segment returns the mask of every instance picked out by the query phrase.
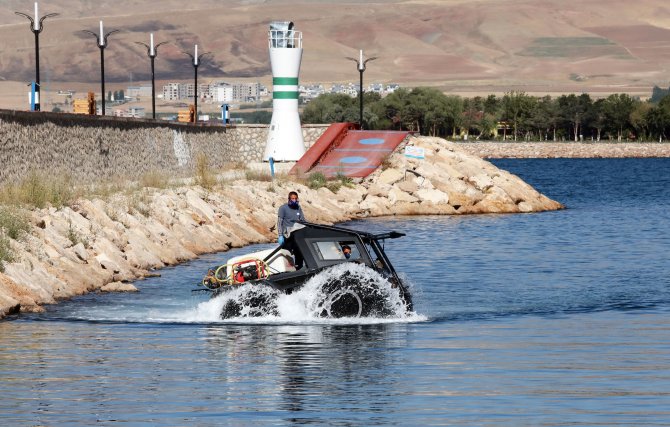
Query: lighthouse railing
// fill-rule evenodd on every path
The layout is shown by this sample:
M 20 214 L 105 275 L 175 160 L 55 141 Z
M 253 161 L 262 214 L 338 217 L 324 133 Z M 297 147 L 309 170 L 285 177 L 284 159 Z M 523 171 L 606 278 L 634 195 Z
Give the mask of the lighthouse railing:
M 302 31 L 286 30 L 269 30 L 269 48 L 302 48 Z

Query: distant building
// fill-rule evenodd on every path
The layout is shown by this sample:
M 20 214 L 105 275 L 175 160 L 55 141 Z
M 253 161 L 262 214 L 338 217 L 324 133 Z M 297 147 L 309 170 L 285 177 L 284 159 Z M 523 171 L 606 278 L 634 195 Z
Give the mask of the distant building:
M 146 117 L 145 107 L 131 107 L 127 109 L 114 109 L 112 114 L 117 117 L 127 117 L 142 118 Z
M 386 94 L 391 93 L 400 88 L 399 84 L 392 83 L 388 83 L 385 89 Z
M 152 89 L 151 85 L 143 85 L 139 86 L 128 86 L 124 95 L 126 98 L 135 99 L 146 97 L 150 98 L 152 93 Z
M 169 101 L 180 100 L 180 83 L 169 83 L 163 87 L 163 99 Z
M 348 95 L 352 97 L 358 97 L 358 86 L 353 83 L 349 83 L 345 85 L 341 84 L 334 84 L 331 86 L 330 93 L 337 93 L 344 94 Z
M 215 99 L 217 103 L 229 103 L 234 101 L 234 91 L 232 85 L 223 84 L 216 87 L 216 94 Z
M 218 82 L 210 84 L 198 84 L 198 98 L 206 101 L 215 102 L 230 102 L 234 101 L 249 102 L 257 101 L 262 96 L 267 96 L 267 89 L 259 83 L 231 83 Z M 168 101 L 188 99 L 193 99 L 195 91 L 193 83 L 169 83 L 163 87 L 163 99 Z
M 368 92 L 374 92 L 380 94 L 380 95 L 384 93 L 384 85 L 379 83 L 373 83 L 369 85 L 367 89 Z
M 314 84 L 312 85 L 303 85 L 299 86 L 300 97 L 307 101 L 308 101 L 317 97 L 320 95 L 325 93 L 325 90 L 322 84 Z
M 144 107 L 131 107 L 129 108 L 128 108 L 126 117 L 144 118 L 146 116 L 145 109 Z
M 233 92 L 233 99 L 237 101 L 246 102 L 254 102 L 260 98 L 261 87 L 260 83 L 256 82 L 257 83 L 236 83 L 232 84 Z

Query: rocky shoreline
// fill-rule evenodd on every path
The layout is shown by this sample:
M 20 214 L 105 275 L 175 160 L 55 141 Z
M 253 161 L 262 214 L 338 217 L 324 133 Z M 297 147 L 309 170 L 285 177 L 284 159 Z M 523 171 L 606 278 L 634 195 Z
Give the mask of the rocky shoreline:
M 563 205 L 542 195 L 520 179 L 482 159 L 466 153 L 461 146 L 438 138 L 412 137 L 406 144 L 425 149 L 425 160 L 406 157 L 402 146 L 374 173 L 361 182 L 344 185 L 335 192 L 325 187 L 312 189 L 290 177 L 279 177 L 274 182 L 241 180 L 222 183 L 210 190 L 197 186 L 186 186 L 164 189 L 146 189 L 134 194 L 118 194 L 107 199 L 81 199 L 70 207 L 38 209 L 29 212 L 31 231 L 10 243 L 15 261 L 4 264 L 4 273 L 0 273 L 0 318 L 14 313 L 40 311 L 59 300 L 94 291 L 137 291 L 131 282 L 155 274 L 157 269 L 195 258 L 200 254 L 227 250 L 233 247 L 276 240 L 276 212 L 290 190 L 299 191 L 306 217 L 312 222 L 333 223 L 358 218 L 392 215 L 453 215 L 491 213 L 526 213 L 562 209 Z
M 641 142 L 632 143 L 628 142 L 500 142 L 481 141 L 483 142 L 456 142 L 457 146 L 466 152 L 484 158 L 641 158 L 670 157 L 670 142 L 661 143 Z

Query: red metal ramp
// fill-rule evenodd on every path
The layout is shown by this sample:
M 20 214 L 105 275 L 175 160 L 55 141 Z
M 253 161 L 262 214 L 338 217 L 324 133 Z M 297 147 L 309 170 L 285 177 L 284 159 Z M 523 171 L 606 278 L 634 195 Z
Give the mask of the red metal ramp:
M 387 156 L 391 154 L 406 137 L 409 132 L 403 131 L 367 131 L 344 129 L 339 125 L 338 132 L 334 132 L 327 138 L 331 140 L 324 149 L 327 141 L 319 139 L 295 166 L 291 171 L 316 172 L 321 172 L 327 177 L 333 177 L 337 175 L 343 175 L 349 177 L 365 177 L 376 170 Z M 306 157 L 307 161 L 303 162 Z
M 344 138 L 349 130 L 359 129 L 356 123 L 345 122 L 331 124 L 328 128 L 298 161 L 289 172 L 291 174 L 298 174 L 307 172 L 323 158 L 331 150 L 338 145 Z

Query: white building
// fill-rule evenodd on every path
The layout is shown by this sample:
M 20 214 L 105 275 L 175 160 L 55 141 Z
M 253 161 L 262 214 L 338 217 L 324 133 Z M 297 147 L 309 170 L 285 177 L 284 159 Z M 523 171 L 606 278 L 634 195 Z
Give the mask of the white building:
M 198 84 L 198 95 L 199 99 L 212 102 L 223 102 L 240 101 L 244 102 L 257 101 L 262 95 L 264 90 L 266 95 L 268 90 L 259 83 L 228 83 L 219 82 L 211 84 Z M 194 95 L 194 83 L 169 83 L 163 87 L 163 98 L 167 101 L 193 99 Z
M 169 83 L 163 87 L 163 99 L 170 101 L 172 101 L 180 99 L 180 83 Z
M 217 103 L 231 103 L 234 99 L 234 91 L 232 85 L 223 84 L 225 85 L 220 85 L 216 87 L 216 95 L 215 99 Z
M 386 87 L 385 91 L 387 92 L 385 93 L 392 93 L 399 88 L 400 88 L 399 84 L 391 83 L 389 83 Z
M 233 93 L 233 97 L 235 101 L 250 102 L 255 101 L 259 99 L 261 90 L 261 85 L 258 82 L 254 83 L 232 83 Z

